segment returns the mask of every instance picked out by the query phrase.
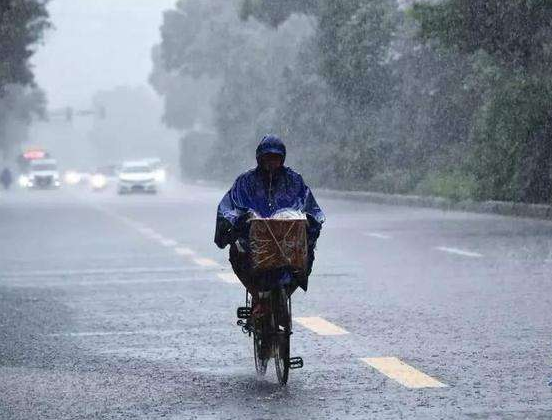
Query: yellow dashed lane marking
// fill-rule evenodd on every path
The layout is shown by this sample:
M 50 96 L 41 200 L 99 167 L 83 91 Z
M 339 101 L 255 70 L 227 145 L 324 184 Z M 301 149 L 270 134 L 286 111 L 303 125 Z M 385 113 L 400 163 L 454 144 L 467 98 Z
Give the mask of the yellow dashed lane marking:
M 379 357 L 377 358 L 364 358 L 360 360 L 371 366 L 385 375 L 408 388 L 439 388 L 448 386 L 403 362 L 399 359 L 395 357 Z
M 234 284 L 241 284 L 241 283 L 238 277 L 233 273 L 218 273 L 217 276 L 223 281 L 227 283 Z
M 349 334 L 349 332 L 331 323 L 320 317 L 299 317 L 295 318 L 296 322 L 297 322 L 306 328 L 309 329 L 319 335 L 342 335 Z

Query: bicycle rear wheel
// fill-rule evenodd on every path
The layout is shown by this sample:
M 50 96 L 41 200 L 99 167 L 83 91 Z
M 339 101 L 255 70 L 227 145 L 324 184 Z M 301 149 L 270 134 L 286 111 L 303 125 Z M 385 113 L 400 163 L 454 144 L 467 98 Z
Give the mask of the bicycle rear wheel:
M 282 386 L 287 384 L 289 373 L 290 341 L 291 329 L 291 301 L 284 289 L 272 291 L 272 317 L 274 329 L 273 351 L 275 362 L 275 367 L 278 380 Z

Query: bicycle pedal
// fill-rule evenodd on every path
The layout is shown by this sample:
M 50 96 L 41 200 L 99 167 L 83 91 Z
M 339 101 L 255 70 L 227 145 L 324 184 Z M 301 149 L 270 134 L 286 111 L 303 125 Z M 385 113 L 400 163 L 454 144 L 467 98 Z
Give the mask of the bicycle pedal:
M 298 369 L 303 368 L 304 365 L 303 360 L 301 357 L 292 357 L 290 358 L 289 359 L 289 368 L 292 369 Z
M 245 334 L 249 334 L 249 335 L 254 332 L 254 328 L 253 325 L 246 321 L 244 321 L 240 319 L 240 320 L 237 321 L 237 325 L 240 327 L 241 327 L 243 333 Z
M 237 317 L 240 319 L 247 319 L 251 318 L 252 314 L 252 310 L 251 307 L 238 307 L 237 312 Z

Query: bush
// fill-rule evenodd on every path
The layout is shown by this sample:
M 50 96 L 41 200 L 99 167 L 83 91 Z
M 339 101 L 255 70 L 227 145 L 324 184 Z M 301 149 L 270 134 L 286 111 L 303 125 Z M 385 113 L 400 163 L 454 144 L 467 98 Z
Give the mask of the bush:
M 374 175 L 370 180 L 367 186 L 367 190 L 391 194 L 404 194 L 412 192 L 416 183 L 416 179 L 412 172 L 407 170 L 389 170 Z
M 418 194 L 422 195 L 442 197 L 457 201 L 467 200 L 473 198 L 475 192 L 477 187 L 477 183 L 474 177 L 469 176 L 457 172 L 448 174 L 440 173 L 430 173 L 416 186 L 415 191 Z

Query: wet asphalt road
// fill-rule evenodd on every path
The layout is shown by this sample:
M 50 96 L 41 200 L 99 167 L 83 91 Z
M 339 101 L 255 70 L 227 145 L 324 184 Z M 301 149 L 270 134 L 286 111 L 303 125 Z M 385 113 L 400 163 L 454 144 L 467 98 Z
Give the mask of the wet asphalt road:
M 318 198 L 328 217 L 319 245 L 309 292 L 294 294 L 295 333 L 292 338 L 292 353 L 305 358 L 305 369 L 292 372 L 287 388 L 278 387 L 272 365 L 266 378 L 255 377 L 250 340 L 235 326 L 235 309 L 244 299 L 243 287 L 232 282 L 226 251 L 219 251 L 212 242 L 215 207 L 223 192 L 213 188 L 189 186 L 165 190 L 157 196 L 117 196 L 110 191 L 96 194 L 80 190 L 16 192 L 0 195 L 0 419 L 292 419 L 441 418 L 552 419 L 552 317 L 552 223 L 472 214 L 385 206 Z

